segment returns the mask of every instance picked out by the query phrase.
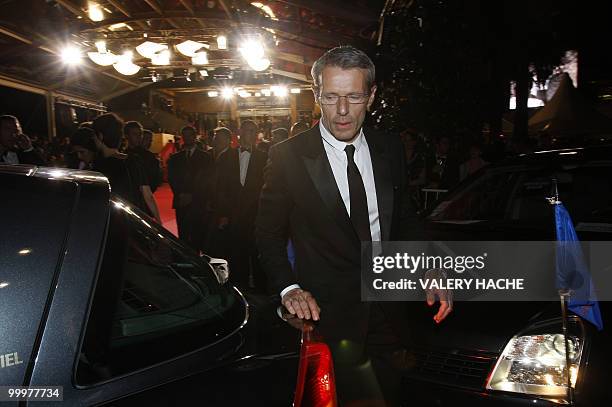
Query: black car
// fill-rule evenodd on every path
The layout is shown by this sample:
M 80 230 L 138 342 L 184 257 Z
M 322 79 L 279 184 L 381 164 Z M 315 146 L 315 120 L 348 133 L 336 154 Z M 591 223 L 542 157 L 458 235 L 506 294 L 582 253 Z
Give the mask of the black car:
M 70 405 L 188 405 L 224 406 L 243 405 L 288 406 L 294 401 L 300 347 L 300 333 L 276 316 L 274 302 L 263 296 L 246 297 L 227 282 L 227 264 L 223 261 L 197 255 L 135 208 L 111 194 L 106 178 L 97 173 L 25 166 L 0 166 L 1 227 L 0 252 L 0 386 L 28 386 L 32 388 L 62 387 L 63 404 Z M 8 388 L 3 388 L 1 397 L 8 399 Z M 13 390 L 13 405 L 20 403 Z
M 516 355 L 521 353 L 521 346 L 528 344 L 538 353 L 537 346 L 548 347 L 564 358 L 565 352 L 557 352 L 563 342 L 560 303 L 536 302 L 456 302 L 452 314 L 439 325 L 433 324 L 426 305 L 414 303 L 412 326 L 414 349 L 412 364 L 408 371 L 404 393 L 406 405 L 443 406 L 469 405 L 502 406 L 567 404 L 566 389 L 561 381 L 563 369 L 553 365 L 555 374 L 547 374 L 539 363 L 538 356 L 517 361 Z M 547 199 L 557 183 L 560 198 L 571 215 L 580 240 L 612 241 L 612 147 L 593 147 L 541 152 L 519 156 L 483 169 L 454 188 L 434 206 L 425 219 L 423 240 L 451 241 L 555 241 L 554 212 Z M 571 354 L 576 366 L 570 371 L 575 384 L 574 404 L 582 406 L 610 405 L 612 374 L 610 370 L 610 336 L 612 308 L 608 302 L 600 302 L 605 330 L 599 332 L 592 324 L 572 315 L 569 321 Z

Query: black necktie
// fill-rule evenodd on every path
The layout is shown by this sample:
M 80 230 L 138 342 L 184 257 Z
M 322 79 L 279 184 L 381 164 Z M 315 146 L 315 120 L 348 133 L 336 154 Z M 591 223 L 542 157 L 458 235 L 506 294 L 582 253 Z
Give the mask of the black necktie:
M 348 177 L 350 204 L 350 218 L 354 228 L 358 236 L 361 241 L 371 241 L 371 237 L 368 206 L 367 203 L 367 198 L 365 189 L 360 172 L 354 160 L 355 147 L 352 145 L 348 145 L 344 148 L 348 159 L 347 173 Z

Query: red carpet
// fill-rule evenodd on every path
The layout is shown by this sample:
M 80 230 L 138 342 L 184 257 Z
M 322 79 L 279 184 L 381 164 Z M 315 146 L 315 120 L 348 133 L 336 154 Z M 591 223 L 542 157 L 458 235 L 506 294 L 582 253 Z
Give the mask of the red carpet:
M 155 199 L 159 209 L 162 225 L 168 230 L 176 236 L 178 236 L 174 209 L 172 209 L 172 203 L 173 195 L 170 186 L 165 183 L 158 187 L 158 188 L 154 194 Z

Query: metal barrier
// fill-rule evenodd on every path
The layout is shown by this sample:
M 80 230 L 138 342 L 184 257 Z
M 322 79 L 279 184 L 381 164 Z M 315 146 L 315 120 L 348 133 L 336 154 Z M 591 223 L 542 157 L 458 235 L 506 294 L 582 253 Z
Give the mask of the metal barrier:
M 435 203 L 439 198 L 440 196 L 448 191 L 447 189 L 441 189 L 425 188 L 421 189 L 421 190 L 423 194 L 423 201 L 424 209 L 428 209 L 428 205 Z

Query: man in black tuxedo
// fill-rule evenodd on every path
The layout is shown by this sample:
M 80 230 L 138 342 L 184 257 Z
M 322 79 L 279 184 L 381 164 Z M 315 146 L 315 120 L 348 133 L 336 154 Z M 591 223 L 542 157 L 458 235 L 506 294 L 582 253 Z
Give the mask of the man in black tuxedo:
M 168 161 L 168 178 L 173 194 L 173 208 L 175 209 L 179 238 L 196 250 L 200 249 L 201 229 L 204 219 L 207 202 L 211 197 L 211 188 L 213 165 L 212 158 L 208 153 L 196 148 L 196 129 L 190 126 L 186 126 L 181 129 L 181 134 L 184 143 L 182 149 L 170 157 Z
M 375 99 L 374 65 L 366 54 L 348 45 L 328 50 L 312 67 L 313 91 L 322 113 L 321 122 L 309 130 L 271 148 L 257 217 L 256 234 L 261 262 L 268 278 L 268 284 L 290 313 L 300 318 L 318 321 L 318 328 L 332 349 L 340 402 L 344 404 L 380 401 L 382 393 L 387 404 L 395 404 L 399 395 L 400 374 L 389 362 L 390 357 L 403 349 L 409 339 L 406 327 L 408 319 L 405 303 L 369 303 L 361 301 L 360 270 L 361 242 L 399 240 L 402 232 L 401 201 L 406 182 L 403 150 L 399 138 L 362 127 L 367 111 Z M 288 237 L 292 241 L 295 252 L 295 269 L 288 263 L 286 246 Z M 439 323 L 451 310 L 444 301 L 434 319 Z M 373 366 L 375 375 L 364 376 L 364 366 Z
M 7 115 L 2 115 L 0 118 L 0 163 L 13 164 L 22 164 L 45 165 L 45 161 L 35 150 L 30 139 L 27 135 L 23 134 L 19 120 L 15 116 Z
M 242 122 L 240 130 L 240 148 L 228 149 L 218 157 L 216 164 L 216 199 L 217 229 L 228 231 L 232 247 L 229 247 L 230 277 L 237 286 L 243 288 L 249 288 L 249 277 L 252 271 L 256 289 L 265 289 L 265 277 L 259 266 L 254 236 L 254 224 L 258 206 L 260 193 L 263 183 L 263 172 L 267 159 L 267 154 L 254 147 L 258 130 L 257 126 L 253 121 L 247 120 Z

